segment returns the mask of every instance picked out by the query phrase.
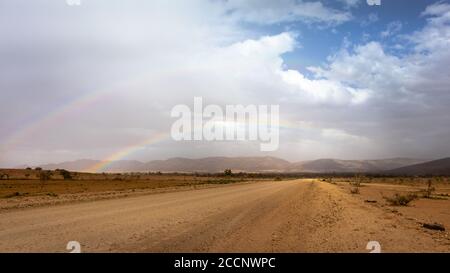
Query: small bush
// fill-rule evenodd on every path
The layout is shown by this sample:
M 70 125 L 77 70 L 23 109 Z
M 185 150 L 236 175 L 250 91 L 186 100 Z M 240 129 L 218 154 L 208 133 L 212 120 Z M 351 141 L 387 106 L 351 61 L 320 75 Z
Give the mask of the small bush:
M 213 183 L 220 184 L 228 184 L 236 182 L 230 179 L 220 179 L 218 180 L 217 180 Z
M 332 179 L 334 178 L 330 177 L 325 180 L 324 178 L 323 182 L 324 181 L 331 184 L 336 185 L 337 183 Z
M 215 179 L 213 180 L 209 179 L 204 182 L 198 183 L 196 184 L 226 184 L 235 183 L 239 181 L 240 180 L 236 180 L 224 178 L 222 179 Z
M 20 192 L 16 192 L 3 196 L 6 198 L 18 197 L 22 195 Z
M 391 204 L 389 205 L 398 206 L 406 206 L 412 201 L 418 198 L 419 197 L 415 194 L 411 194 L 401 195 L 397 193 L 393 195 L 395 196 L 389 197 L 385 197 L 385 199 Z
M 355 179 L 351 179 L 353 180 L 349 182 L 350 185 L 354 187 L 358 187 L 357 188 L 361 187 L 363 182 L 364 182 L 365 177 L 364 176 L 360 174 L 356 174 L 354 178 Z
M 3 180 L 9 180 L 9 175 L 7 174 L 0 174 L 0 179 Z
M 435 190 L 435 189 L 432 185 L 432 179 L 428 179 L 427 184 L 427 189 L 426 189 L 424 197 L 427 198 L 431 198 L 432 194 Z
M 64 179 L 65 180 L 69 180 L 73 179 L 72 176 L 72 174 L 68 171 L 64 169 L 59 169 L 61 170 L 58 170 L 61 176 L 62 175 Z
M 360 187 L 361 185 L 361 180 L 353 180 L 355 181 L 351 181 L 350 184 L 352 186 L 356 187 Z
M 360 191 L 359 187 L 352 187 L 350 190 L 351 194 L 359 194 L 360 192 Z
M 43 182 L 44 182 L 51 179 L 51 172 L 49 171 L 42 171 L 39 173 L 39 177 L 42 183 Z

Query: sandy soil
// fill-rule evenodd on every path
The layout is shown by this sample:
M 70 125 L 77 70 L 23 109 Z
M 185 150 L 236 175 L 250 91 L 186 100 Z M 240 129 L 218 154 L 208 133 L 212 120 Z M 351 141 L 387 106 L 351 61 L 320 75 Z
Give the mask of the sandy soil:
M 448 230 L 450 227 L 450 201 L 448 197 L 450 194 L 450 185 L 447 183 L 437 184 L 433 185 L 436 189 L 433 194 L 433 198 L 420 198 L 411 202 L 408 206 L 392 206 L 386 201 L 385 197 L 390 197 L 396 194 L 419 194 L 427 188 L 423 183 L 419 184 L 413 183 L 394 184 L 378 183 L 367 183 L 360 187 L 360 193 L 353 196 L 363 202 L 372 201 L 377 203 L 371 203 L 370 205 L 386 212 L 399 221 L 401 221 L 403 225 L 407 225 L 428 234 L 436 240 L 445 244 L 450 244 L 450 232 L 438 232 L 422 228 L 423 223 L 436 223 L 443 224 Z M 339 183 L 339 188 L 343 189 L 345 192 L 349 192 L 351 187 L 346 183 Z
M 25 175 L 32 175 L 34 171 L 14 169 L 8 171 L 9 176 L 22 179 L 16 179 L 0 180 L 0 211 L 5 210 L 81 202 L 127 197 L 157 193 L 207 188 L 221 186 L 226 184 L 241 183 L 253 183 L 264 180 L 269 181 L 269 179 L 258 179 L 245 177 L 211 176 L 180 175 L 166 174 L 162 175 L 152 174 L 105 174 L 73 173 L 75 179 L 71 180 L 58 179 L 58 174 L 54 174 L 51 180 L 43 181 L 33 178 L 25 179 Z M 0 169 L 4 173 L 6 171 Z
M 369 241 L 379 241 L 383 252 L 450 252 L 450 242 L 447 232 L 431 232 L 423 229 L 418 221 L 398 214 L 398 210 L 387 209 L 379 204 L 364 203 L 364 193 L 358 196 L 352 194 L 343 186 L 307 179 L 287 181 L 228 185 L 221 187 L 155 194 L 115 199 L 0 212 L 0 252 L 66 252 L 67 241 L 80 241 L 83 252 L 368 252 L 365 247 Z
M 172 185 L 169 183 L 162 185 L 151 183 L 151 186 L 144 188 L 133 188 L 133 183 L 124 182 L 121 189 L 113 190 L 94 191 L 89 189 L 84 192 L 55 194 L 51 193 L 41 193 L 34 195 L 15 196 L 10 198 L 0 198 L 0 212 L 8 210 L 24 209 L 38 207 L 58 205 L 72 203 L 77 203 L 120 198 L 154 194 L 172 192 L 185 191 L 209 188 L 222 187 L 226 185 L 220 184 L 193 184 L 189 183 Z M 232 182 L 235 183 L 241 184 L 252 183 L 259 183 L 256 181 L 250 181 L 248 182 Z

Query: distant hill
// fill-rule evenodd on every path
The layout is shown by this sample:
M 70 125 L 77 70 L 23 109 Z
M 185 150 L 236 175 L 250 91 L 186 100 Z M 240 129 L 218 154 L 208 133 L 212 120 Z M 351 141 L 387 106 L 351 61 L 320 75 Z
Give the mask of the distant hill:
M 171 172 L 169 171 L 192 172 L 221 172 L 226 169 L 231 169 L 236 172 L 240 171 L 255 172 L 277 172 L 285 170 L 291 163 L 285 160 L 274 157 L 209 157 L 198 159 L 178 158 L 174 158 L 166 160 L 160 160 L 148 162 L 144 166 L 145 170 L 160 171 Z
M 40 167 L 47 170 L 64 169 L 72 171 L 77 171 L 82 172 L 87 170 L 93 166 L 102 162 L 98 160 L 82 159 L 81 160 L 71 161 L 54 164 L 41 165 Z M 114 161 L 107 165 L 104 171 L 111 172 L 128 172 L 137 171 L 141 170 L 144 163 L 139 161 L 129 160 L 131 161 L 125 160 L 121 160 L 119 161 Z
M 374 160 L 351 160 L 329 159 L 322 159 L 292 163 L 279 158 L 266 156 L 268 157 L 210 157 L 197 159 L 181 158 L 173 158 L 165 160 L 157 160 L 146 162 L 147 163 L 133 160 L 123 160 L 110 162 L 100 171 L 109 172 L 146 172 L 150 171 L 173 172 L 221 172 L 226 169 L 231 169 L 235 172 L 243 171 L 244 172 L 311 172 L 315 173 L 334 172 L 338 173 L 349 172 L 379 172 L 424 162 L 426 160 L 417 159 L 401 158 Z M 101 162 L 97 160 L 79 160 L 55 164 L 41 165 L 42 168 L 51 170 L 56 169 L 66 169 L 72 171 L 84 171 Z
M 394 169 L 386 172 L 390 174 L 405 175 L 450 175 L 450 158 L 444 158 L 437 160 L 429 161 L 424 163 L 411 165 L 409 166 Z
M 101 161 L 86 159 L 80 159 L 80 160 L 58 163 L 42 165 L 38 166 L 40 167 L 47 170 L 62 169 L 64 169 L 72 171 L 82 171 L 87 169 Z
M 327 173 L 334 172 L 338 173 L 347 172 L 378 172 L 391 169 L 410 165 L 424 162 L 425 160 L 420 159 L 400 158 L 394 158 L 392 159 L 368 160 L 351 160 L 329 159 L 320 159 L 316 160 L 294 163 L 293 162 L 289 169 L 291 171 L 314 172 L 315 173 Z

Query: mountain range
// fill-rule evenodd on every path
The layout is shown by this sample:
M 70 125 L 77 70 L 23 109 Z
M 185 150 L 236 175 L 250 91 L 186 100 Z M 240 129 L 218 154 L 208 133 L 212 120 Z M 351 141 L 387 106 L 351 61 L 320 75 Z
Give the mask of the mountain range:
M 408 166 L 403 167 L 388 171 L 389 174 L 402 175 L 413 175 L 417 176 L 424 175 L 443 175 L 447 176 L 450 175 L 450 158 L 445 158 L 426 162 L 425 163 L 415 164 Z
M 321 159 L 308 161 L 292 162 L 275 157 L 209 157 L 197 159 L 184 158 L 178 157 L 165 160 L 155 160 L 147 162 L 143 162 L 134 160 L 123 160 L 106 162 L 105 167 L 99 172 L 147 172 L 151 171 L 172 172 L 222 172 L 226 169 L 230 169 L 234 172 L 288 172 L 335 173 L 354 172 L 374 172 L 372 173 L 387 172 L 396 173 L 395 170 L 404 170 L 406 174 L 412 172 L 407 166 L 415 166 L 425 171 L 437 169 L 426 165 L 422 168 L 420 164 L 427 164 L 425 159 L 399 158 L 372 160 L 352 160 L 330 159 Z M 45 169 L 66 169 L 72 171 L 85 171 L 95 165 L 102 162 L 98 160 L 83 159 L 74 161 L 39 166 Z M 449 171 L 450 161 L 448 158 L 448 162 L 438 163 L 442 169 Z

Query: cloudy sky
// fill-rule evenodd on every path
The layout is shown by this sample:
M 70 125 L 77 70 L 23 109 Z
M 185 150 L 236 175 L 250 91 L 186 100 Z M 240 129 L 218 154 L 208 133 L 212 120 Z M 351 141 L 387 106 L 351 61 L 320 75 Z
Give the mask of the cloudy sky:
M 81 5 L 70 5 L 64 0 L 0 0 L 0 166 L 5 167 L 26 164 L 38 164 L 80 159 L 135 159 L 143 161 L 181 156 L 194 158 L 208 156 L 275 156 L 294 161 L 322 158 L 365 159 L 396 157 L 438 158 L 450 155 L 450 1 L 383 0 L 381 6 L 368 6 L 365 0 L 310 1 L 304 0 L 250 0 L 246 1 L 228 0 L 155 1 L 133 0 L 81 0 Z M 169 114 L 176 104 L 193 105 L 194 96 L 203 97 L 204 104 L 280 105 L 280 149 L 273 152 L 260 152 L 259 142 L 208 142 L 204 141 L 176 142 L 168 136 L 174 120 Z

